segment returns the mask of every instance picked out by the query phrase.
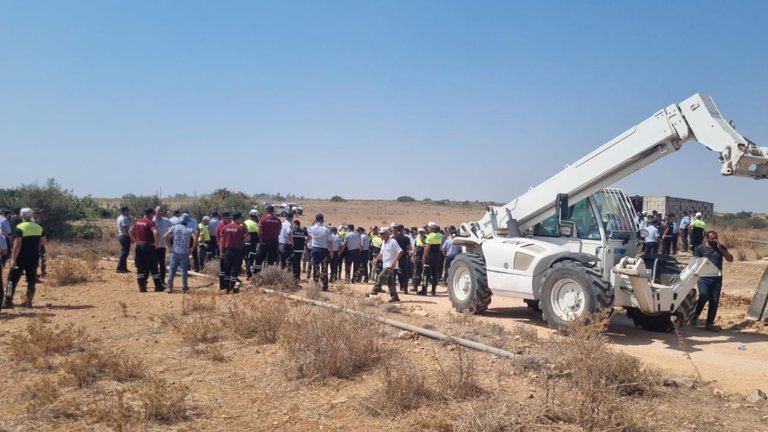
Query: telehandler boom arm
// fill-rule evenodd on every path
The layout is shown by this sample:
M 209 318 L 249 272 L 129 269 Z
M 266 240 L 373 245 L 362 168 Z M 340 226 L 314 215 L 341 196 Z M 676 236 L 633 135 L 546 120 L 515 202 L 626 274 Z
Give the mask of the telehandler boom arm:
M 482 220 L 462 225 L 462 234 L 479 239 L 490 238 L 495 235 L 497 227 L 503 226 L 510 217 L 516 219 L 521 227 L 533 226 L 554 214 L 555 198 L 558 193 L 567 193 L 571 202 L 577 202 L 616 182 L 661 158 L 677 151 L 686 141 L 693 140 L 718 153 L 721 164 L 721 175 L 768 179 L 768 147 L 760 147 L 740 134 L 723 118 L 711 97 L 699 94 L 695 94 L 679 104 L 668 106 L 572 164 L 544 182 L 499 208 L 490 208 Z

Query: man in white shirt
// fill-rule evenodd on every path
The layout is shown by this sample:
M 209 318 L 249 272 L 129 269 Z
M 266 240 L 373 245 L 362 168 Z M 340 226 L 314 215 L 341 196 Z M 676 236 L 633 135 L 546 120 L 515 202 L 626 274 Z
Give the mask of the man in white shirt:
M 359 282 L 361 278 L 360 263 L 360 257 L 362 242 L 359 234 L 355 229 L 354 224 L 348 224 L 348 233 L 344 236 L 342 250 L 342 256 L 344 256 L 345 280 L 348 283 L 355 283 Z
M 285 220 L 282 222 L 281 229 L 278 239 L 278 249 L 280 268 L 285 269 L 293 254 L 292 240 L 293 222 L 293 213 L 289 213 L 285 216 Z
M 161 206 L 157 206 L 155 209 L 155 215 L 153 219 L 157 227 L 159 238 L 159 240 L 155 248 L 156 257 L 158 264 L 161 281 L 166 281 L 166 255 L 167 247 L 165 235 L 174 224 L 165 216 L 165 209 Z
M 400 302 L 396 288 L 394 273 L 398 266 L 398 261 L 403 252 L 401 247 L 395 239 L 391 237 L 390 230 L 381 230 L 380 235 L 383 241 L 382 249 L 374 261 L 374 266 L 377 261 L 382 261 L 382 270 L 378 275 L 371 294 L 374 295 L 383 292 L 382 287 L 385 282 L 388 287 L 390 296 L 389 303 Z
M 647 233 L 644 238 L 645 246 L 645 254 L 648 255 L 658 254 L 658 247 L 659 231 L 655 224 L 656 223 L 648 223 L 644 229 Z
M 332 246 L 331 232 L 324 224 L 324 215 L 319 213 L 315 217 L 313 225 L 308 228 L 308 236 L 307 240 L 310 251 L 313 281 L 317 284 L 319 279 L 322 283 L 322 290 L 328 291 L 328 263 L 330 251 Z
M 691 222 L 691 217 L 689 216 L 687 211 L 683 211 L 679 224 L 678 232 L 680 236 L 682 243 L 682 251 L 689 251 L 688 239 L 689 235 L 689 230 Z

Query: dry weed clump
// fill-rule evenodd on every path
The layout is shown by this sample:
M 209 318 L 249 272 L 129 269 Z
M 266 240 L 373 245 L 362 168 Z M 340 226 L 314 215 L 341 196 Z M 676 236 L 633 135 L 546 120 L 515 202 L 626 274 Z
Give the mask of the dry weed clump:
M 137 396 L 143 409 L 142 418 L 147 421 L 155 421 L 160 423 L 171 424 L 190 417 L 190 409 L 186 400 L 190 392 L 189 388 L 183 385 L 171 383 L 161 378 L 153 378 L 144 382 L 138 390 Z
M 86 283 L 95 279 L 97 272 L 96 262 L 91 262 L 81 259 L 62 256 L 52 260 L 48 266 L 48 273 L 46 281 L 52 285 L 57 287 Z
M 28 324 L 25 333 L 12 334 L 9 349 L 10 358 L 16 365 L 31 365 L 48 369 L 53 367 L 54 356 L 65 355 L 77 351 L 83 350 L 89 339 L 85 328 L 70 324 L 62 328 L 57 325 L 52 328 L 48 326 L 44 319 L 36 319 Z
M 484 392 L 479 383 L 476 366 L 473 354 L 469 350 L 459 346 L 455 346 L 455 358 L 445 363 L 438 358 L 438 386 L 443 397 L 454 400 L 461 400 L 480 395 Z
M 495 398 L 484 399 L 470 404 L 467 410 L 460 417 L 452 431 L 457 432 L 518 432 L 535 430 L 538 422 L 535 415 L 530 414 L 526 407 L 510 401 L 502 400 Z
M 286 374 L 291 377 L 311 379 L 332 377 L 347 378 L 378 363 L 383 355 L 380 340 L 379 326 L 362 317 L 337 311 L 325 309 L 312 310 L 304 308 L 296 308 L 296 318 L 287 324 L 281 336 L 285 349 L 283 364 Z
M 209 344 L 217 342 L 222 339 L 222 326 L 220 322 L 212 318 L 207 319 L 197 318 L 193 319 L 176 320 L 173 324 L 174 329 L 178 332 L 182 339 L 182 342 L 194 350 L 196 350 L 200 344 Z
M 271 288 L 277 291 L 288 292 L 292 292 L 296 291 L 300 288 L 289 269 L 280 269 L 280 267 L 275 265 L 271 265 L 267 266 L 264 266 L 261 271 L 252 278 L 253 285 L 257 287 Z
M 561 421 L 579 426 L 586 430 L 625 430 L 635 425 L 639 417 L 634 409 L 641 403 L 640 398 L 630 402 L 628 396 L 651 396 L 659 382 L 656 374 L 644 367 L 637 358 L 611 350 L 603 333 L 606 318 L 599 318 L 587 323 L 573 323 L 567 330 L 567 335 L 556 335 L 546 344 L 554 367 L 546 375 L 547 404 L 546 415 L 554 421 Z
M 44 412 L 60 398 L 61 394 L 57 384 L 50 376 L 44 376 L 43 377 L 25 386 L 21 393 L 21 397 L 28 401 L 27 407 L 27 412 L 31 415 Z
M 182 297 L 182 306 L 181 315 L 190 315 L 196 313 L 212 313 L 216 311 L 216 302 L 217 300 L 215 291 L 211 291 L 206 294 L 190 293 Z
M 386 365 L 383 369 L 379 378 L 381 385 L 371 396 L 366 404 L 368 412 L 372 415 L 394 415 L 423 406 L 435 398 L 435 393 L 427 384 L 427 379 L 425 371 L 417 363 L 397 361 Z
M 288 306 L 286 300 L 280 295 L 269 295 L 265 296 L 250 293 L 234 299 L 230 304 L 223 324 L 239 337 L 246 339 L 255 339 L 257 343 L 267 344 L 276 342 L 280 331 L 287 320 L 288 314 Z
M 121 351 L 108 351 L 103 353 L 95 349 L 90 349 L 67 361 L 64 365 L 64 371 L 70 375 L 77 386 L 82 387 L 87 387 L 99 380 L 104 378 L 119 382 L 123 382 L 141 379 L 147 375 L 145 364 L 142 359 L 128 355 Z
M 116 395 L 115 399 L 100 402 L 96 404 L 88 411 L 88 415 L 95 423 L 102 424 L 117 432 L 121 432 L 134 429 L 133 426 L 140 422 L 141 418 L 141 414 L 139 410 L 125 400 L 125 390 L 119 390 Z

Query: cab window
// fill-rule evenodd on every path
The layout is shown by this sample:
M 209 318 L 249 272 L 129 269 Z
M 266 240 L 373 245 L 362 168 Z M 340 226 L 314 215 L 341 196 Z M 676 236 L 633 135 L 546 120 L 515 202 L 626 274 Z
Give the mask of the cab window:
M 577 232 L 577 237 L 581 239 L 600 240 L 601 238 L 599 227 L 595 218 L 588 200 L 585 199 L 575 204 L 569 208 L 568 219 L 575 223 Z M 560 237 L 557 214 L 537 224 L 534 228 L 534 236 L 551 237 Z

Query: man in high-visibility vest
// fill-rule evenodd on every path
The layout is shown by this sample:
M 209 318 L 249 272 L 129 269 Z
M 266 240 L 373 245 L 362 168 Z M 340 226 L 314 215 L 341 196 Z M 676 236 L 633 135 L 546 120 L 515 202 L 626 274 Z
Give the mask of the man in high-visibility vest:
M 209 228 L 210 218 L 209 216 L 204 216 L 201 223 L 198 226 L 198 250 L 199 268 L 203 271 L 206 262 L 212 258 L 211 254 L 214 252 L 210 248 L 211 236 Z
M 705 234 L 707 229 L 707 225 L 702 219 L 702 214 L 698 211 L 690 225 L 690 244 L 692 253 L 697 247 L 703 243 Z
M 424 253 L 422 259 L 422 264 L 424 267 L 425 279 L 428 279 L 428 283 L 431 283 L 431 292 L 433 296 L 436 295 L 436 288 L 442 272 L 442 262 L 443 256 L 441 251 L 441 247 L 443 240 L 443 236 L 438 225 L 433 222 L 428 222 L 428 228 L 430 232 L 426 237 Z M 417 293 L 419 295 L 427 295 L 426 284 L 424 284 L 422 290 Z
M 40 246 L 47 244 L 43 228 L 38 224 L 32 221 L 33 210 L 29 208 L 22 208 L 19 215 L 23 221 L 15 226 L 14 237 L 11 255 L 11 269 L 9 273 L 7 287 L 3 307 L 12 308 L 15 289 L 21 278 L 22 274 L 26 275 L 27 289 L 26 299 L 24 303 L 25 307 L 31 308 L 36 288 L 36 279 L 40 256 Z
M 244 224 L 250 237 L 249 241 L 246 242 L 245 247 L 246 274 L 247 278 L 251 278 L 253 273 L 253 267 L 257 253 L 257 248 L 260 242 L 259 233 L 259 213 L 257 209 L 252 209 L 249 213 L 249 218 L 244 221 Z

